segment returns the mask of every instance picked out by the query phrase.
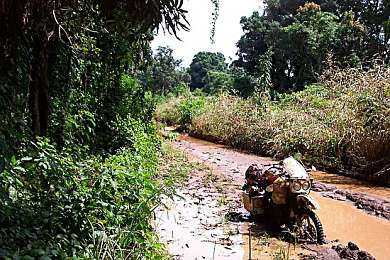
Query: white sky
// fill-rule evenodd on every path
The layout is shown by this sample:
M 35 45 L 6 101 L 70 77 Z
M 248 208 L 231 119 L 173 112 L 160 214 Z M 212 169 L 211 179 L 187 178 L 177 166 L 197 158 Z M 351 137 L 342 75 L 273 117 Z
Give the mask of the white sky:
M 261 11 L 263 4 L 261 0 L 220 0 L 220 5 L 219 16 L 216 25 L 215 45 L 210 42 L 212 14 L 214 8 L 210 0 L 184 0 L 183 9 L 188 10 L 187 18 L 191 25 L 189 32 L 179 31 L 178 35 L 183 41 L 178 41 L 175 37 L 166 33 L 165 36 L 161 29 L 152 44 L 153 51 L 159 46 L 170 46 L 174 51 L 174 55 L 176 59 L 183 59 L 182 66 L 189 66 L 194 55 L 200 51 L 222 52 L 229 63 L 229 57 L 235 59 L 235 54 L 237 50 L 235 45 L 243 33 L 239 22 L 241 17 L 251 15 L 253 11 Z

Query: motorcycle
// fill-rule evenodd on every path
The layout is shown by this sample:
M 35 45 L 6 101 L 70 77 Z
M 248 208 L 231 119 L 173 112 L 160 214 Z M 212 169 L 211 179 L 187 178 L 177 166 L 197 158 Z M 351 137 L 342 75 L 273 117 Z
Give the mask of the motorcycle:
M 292 157 L 288 157 L 278 164 L 269 165 L 259 169 L 252 165 L 246 172 L 246 183 L 243 188 L 242 197 L 245 209 L 251 213 L 253 217 L 263 216 L 267 219 L 276 219 L 278 225 L 287 228 L 294 236 L 298 242 L 305 242 L 322 244 L 325 243 L 325 234 L 320 220 L 314 211 L 320 208 L 319 204 L 309 195 L 312 183 L 308 173 L 302 165 Z

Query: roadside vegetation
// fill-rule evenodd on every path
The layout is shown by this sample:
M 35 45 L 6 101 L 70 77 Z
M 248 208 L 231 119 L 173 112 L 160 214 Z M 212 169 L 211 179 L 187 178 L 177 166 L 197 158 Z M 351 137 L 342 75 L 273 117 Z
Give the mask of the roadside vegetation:
M 115 152 L 108 154 L 92 153 L 87 145 L 74 144 L 74 139 L 66 140 L 65 146 L 61 149 L 47 138 L 37 137 L 32 141 L 25 143 L 19 152 L 10 157 L 0 175 L 1 206 L 0 211 L 1 230 L 0 235 L 0 253 L 2 257 L 14 257 L 37 258 L 41 257 L 64 258 L 71 256 L 94 259 L 152 258 L 165 254 L 164 250 L 159 243 L 149 222 L 155 207 L 160 204 L 160 196 L 168 192 L 167 187 L 159 186 L 157 179 L 158 171 L 157 148 L 160 142 L 154 130 L 154 125 L 126 116 L 115 121 L 115 129 L 122 134 L 115 137 Z M 93 137 L 84 132 L 78 132 L 73 126 L 72 130 L 87 137 Z
M 213 140 L 258 153 L 279 157 L 294 155 L 307 162 L 316 164 L 340 170 L 352 170 L 367 174 L 378 174 L 369 178 L 388 182 L 387 173 L 390 162 L 386 159 L 390 151 L 390 108 L 389 104 L 390 94 L 390 69 L 386 66 L 377 66 L 369 70 L 357 69 L 343 69 L 331 68 L 325 72 L 318 83 L 309 85 L 302 91 L 281 95 L 278 100 L 271 100 L 268 96 L 262 95 L 253 96 L 246 99 L 226 93 L 211 96 L 188 94 L 170 98 L 159 106 L 157 117 L 161 121 L 176 125 L 184 126 L 187 131 L 194 135 Z
M 0 259 L 160 259 L 168 257 L 164 247 L 160 244 L 150 222 L 155 208 L 160 205 L 162 195 L 171 196 L 174 190 L 172 181 L 161 184 L 158 159 L 161 144 L 153 118 L 155 105 L 152 86 L 145 81 L 143 75 L 151 53 L 150 45 L 154 30 L 161 25 L 174 34 L 180 29 L 188 29 L 182 3 L 168 0 L 156 1 L 0 1 L 0 220 Z

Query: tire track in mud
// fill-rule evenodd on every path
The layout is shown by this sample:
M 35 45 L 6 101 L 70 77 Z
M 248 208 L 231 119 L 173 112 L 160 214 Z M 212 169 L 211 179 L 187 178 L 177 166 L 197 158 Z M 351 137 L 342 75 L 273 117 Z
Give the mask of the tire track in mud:
M 241 186 L 245 182 L 243 173 L 251 163 L 267 164 L 275 161 L 270 158 L 265 158 L 232 150 L 222 145 L 218 145 L 192 138 L 185 137 L 181 140 L 173 143 L 176 148 L 184 151 L 195 160 L 203 162 L 211 167 L 212 172 L 198 172 L 192 173 L 187 183 L 179 192 L 183 199 L 172 202 L 169 210 L 160 209 L 158 216 L 159 221 L 156 228 L 163 241 L 167 242 L 170 253 L 176 255 L 176 259 L 246 259 L 250 256 L 254 259 L 274 259 L 290 250 L 290 259 L 298 259 L 311 252 L 298 246 L 294 248 L 272 236 L 266 232 L 266 227 L 258 224 L 254 225 L 248 222 L 237 222 L 227 221 L 226 216 L 243 212 L 240 197 Z M 390 242 L 390 222 L 370 216 L 345 203 L 321 197 L 317 192 L 313 194 L 323 207 L 319 213 L 329 239 L 338 239 L 342 242 L 354 241 L 364 249 L 372 253 L 379 259 L 385 259 L 390 253 L 388 246 Z M 361 223 L 356 230 L 357 236 L 349 226 L 343 222 Z M 322 247 L 311 246 L 305 248 L 313 251 L 320 251 Z M 249 230 L 251 230 L 251 246 L 249 251 Z M 346 222 L 344 214 L 353 214 Z

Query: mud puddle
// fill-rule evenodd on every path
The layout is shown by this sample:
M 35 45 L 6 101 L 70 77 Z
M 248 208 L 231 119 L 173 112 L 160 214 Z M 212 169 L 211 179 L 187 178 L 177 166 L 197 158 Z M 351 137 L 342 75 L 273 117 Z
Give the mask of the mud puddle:
M 338 240 L 343 244 L 353 241 L 363 249 L 371 253 L 377 259 L 390 259 L 390 221 L 369 215 L 347 203 L 323 197 L 317 193 L 314 192 L 310 194 L 320 203 L 321 207 L 317 212 L 324 227 L 325 232 L 328 240 Z
M 185 188 L 179 191 L 184 200 L 176 200 L 170 203 L 168 209 L 160 209 L 157 215 L 158 222 L 157 230 L 162 240 L 167 242 L 170 253 L 176 255 L 177 259 L 248 259 L 250 254 L 252 259 L 274 259 L 290 250 L 290 259 L 299 259 L 299 255 L 305 254 L 309 252 L 299 247 L 295 248 L 267 234 L 265 227 L 247 222 L 233 222 L 226 219 L 226 214 L 245 212 L 240 203 L 239 192 L 244 181 L 243 173 L 250 164 L 255 163 L 267 164 L 274 161 L 270 158 L 265 158 L 232 150 L 224 146 L 211 143 L 189 137 L 184 137 L 173 145 L 186 152 L 192 157 L 203 162 L 211 167 L 216 175 L 208 173 L 201 176 L 197 174 L 191 177 Z M 311 193 L 319 202 L 322 208 L 318 212 L 329 240 L 338 240 L 344 244 L 351 240 L 359 245 L 361 249 L 370 252 L 378 259 L 387 259 L 390 254 L 390 221 L 371 216 L 356 208 L 350 203 L 342 202 L 323 197 L 318 193 Z M 386 195 L 386 188 L 383 193 L 374 195 Z M 251 229 L 251 239 L 249 239 L 249 229 Z
M 169 252 L 173 255 L 175 259 L 229 259 L 234 258 L 239 259 L 243 259 L 244 254 L 240 247 L 245 243 L 240 233 L 239 226 L 229 225 L 222 225 L 223 221 L 222 217 L 216 208 L 215 202 L 210 199 L 200 202 L 187 194 L 179 193 L 182 198 L 174 201 L 167 201 L 168 209 L 158 209 L 156 227 L 161 239 L 167 243 Z M 211 207 L 206 207 L 200 203 L 209 203 Z

